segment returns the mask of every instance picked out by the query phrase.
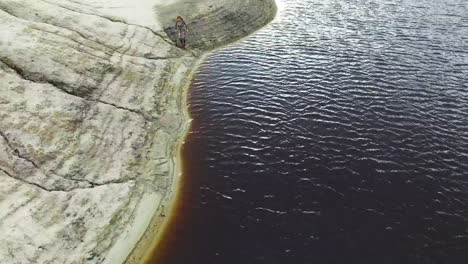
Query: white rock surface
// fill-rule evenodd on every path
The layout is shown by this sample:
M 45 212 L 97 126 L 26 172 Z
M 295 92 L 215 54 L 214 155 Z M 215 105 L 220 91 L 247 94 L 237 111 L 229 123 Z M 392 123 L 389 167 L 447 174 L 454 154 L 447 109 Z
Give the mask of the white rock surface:
M 188 126 L 188 119 L 185 108 L 185 88 L 199 52 L 233 40 L 246 34 L 245 27 L 239 32 L 226 32 L 238 22 L 226 20 L 223 16 L 213 15 L 213 7 L 219 7 L 216 14 L 237 13 L 241 18 L 252 17 L 250 31 L 266 24 L 274 12 L 262 14 L 262 10 L 245 12 L 253 4 L 273 9 L 272 1 L 260 0 L 214 1 L 138 0 L 0 0 L 0 235 L 0 263 L 123 263 L 142 236 L 157 210 L 170 200 L 174 187 L 177 170 L 175 159 L 180 141 Z M 217 23 L 224 22 L 217 33 L 200 23 L 191 39 L 194 49 L 186 51 L 175 47 L 170 27 L 177 13 L 192 19 L 195 26 L 206 15 Z M 205 37 L 208 33 L 220 37 L 213 40 Z

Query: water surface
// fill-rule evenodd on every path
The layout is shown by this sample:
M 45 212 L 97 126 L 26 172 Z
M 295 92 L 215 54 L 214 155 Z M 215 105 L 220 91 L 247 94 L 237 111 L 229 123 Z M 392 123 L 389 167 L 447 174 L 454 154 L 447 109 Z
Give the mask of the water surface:
M 319 0 L 284 0 L 284 9 L 277 20 L 250 38 L 210 56 L 200 69 L 194 81 L 190 98 L 193 129 L 184 150 L 186 186 L 180 209 L 155 262 L 167 264 L 294 263 L 400 264 L 429 263 L 468 264 L 468 3 L 464 0 L 377 0 L 373 1 Z

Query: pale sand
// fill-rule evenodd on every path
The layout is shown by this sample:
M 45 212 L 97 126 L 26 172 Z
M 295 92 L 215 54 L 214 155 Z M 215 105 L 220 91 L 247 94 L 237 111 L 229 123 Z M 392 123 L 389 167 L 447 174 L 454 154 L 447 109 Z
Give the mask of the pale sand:
M 175 205 L 182 186 L 182 172 L 183 162 L 181 153 L 183 145 L 190 129 L 191 120 L 187 105 L 189 88 L 195 71 L 192 71 L 190 75 L 186 76 L 185 80 L 185 84 L 182 88 L 181 99 L 182 97 L 180 110 L 186 122 L 182 133 L 177 143 L 174 161 L 173 180 L 169 194 L 159 204 L 155 213 L 151 215 L 151 220 L 149 224 L 140 226 L 140 231 L 144 231 L 139 242 L 128 245 L 134 250 L 128 256 L 125 263 L 144 263 L 148 257 L 150 257 L 152 253 L 152 249 L 156 248 L 162 237 L 167 226 L 171 222 L 171 218 L 175 209 Z M 203 55 L 202 57 L 194 62 L 193 69 L 197 69 L 204 57 Z M 154 207 L 154 204 L 150 206 Z
M 164 235 L 165 230 L 170 223 L 176 209 L 175 205 L 181 188 L 183 160 L 181 158 L 181 149 L 190 130 L 190 114 L 188 110 L 188 94 L 193 75 L 200 64 L 204 59 L 207 53 L 228 44 L 238 41 L 260 29 L 262 27 L 273 20 L 276 14 L 277 10 L 276 4 L 272 1 L 273 8 L 266 10 L 255 10 L 258 12 L 265 12 L 265 22 L 260 24 L 254 25 L 248 30 L 239 35 L 234 34 L 231 38 L 221 41 L 215 45 L 207 44 L 208 50 L 206 51 L 200 50 L 200 55 L 191 67 L 193 69 L 187 77 L 185 75 L 180 109 L 183 118 L 187 121 L 176 147 L 175 166 L 173 173 L 173 186 L 172 184 L 170 195 L 161 201 L 149 225 L 146 225 L 146 231 L 125 262 L 129 264 L 146 263 L 153 254 L 153 250 L 157 247 L 159 243 L 163 243 L 162 239 Z M 174 17 L 178 14 L 187 14 L 191 12 L 196 16 L 196 12 L 192 9 L 195 2 L 203 8 L 209 6 L 212 1 L 208 0 L 202 1 L 194 1 L 173 0 L 166 2 L 163 6 L 168 7 L 171 12 L 166 12 L 165 17 L 169 18 Z M 176 7 L 170 5 L 177 5 L 178 2 L 182 2 L 187 5 Z M 217 5 L 223 5 L 223 1 L 217 1 Z M 220 32 L 220 34 L 225 34 L 231 32 Z M 168 24 L 163 21 L 161 24 Z
M 181 179 L 180 150 L 191 123 L 186 105 L 190 80 L 204 53 L 243 37 L 267 24 L 274 16 L 276 8 L 273 0 L 82 0 L 0 0 L 0 32 L 3 37 L 0 43 L 0 80 L 3 84 L 0 103 L 0 178 L 4 182 L 0 186 L 0 230 L 3 235 L 0 244 L 0 263 L 123 263 L 141 263 L 142 259 L 158 242 L 164 228 L 170 221 Z M 190 50 L 175 49 L 174 18 L 178 15 L 185 17 L 191 28 L 188 39 Z M 163 210 L 168 217 L 160 217 Z

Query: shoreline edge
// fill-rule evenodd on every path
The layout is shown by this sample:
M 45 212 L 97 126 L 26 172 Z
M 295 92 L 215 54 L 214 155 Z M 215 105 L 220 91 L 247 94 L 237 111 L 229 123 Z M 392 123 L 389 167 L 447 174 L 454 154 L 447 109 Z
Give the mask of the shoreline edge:
M 53 264 L 84 263 L 94 264 L 141 263 L 161 240 L 162 236 L 176 214 L 179 194 L 183 194 L 184 178 L 189 179 L 191 172 L 183 172 L 181 149 L 190 129 L 190 116 L 187 109 L 190 84 L 194 74 L 207 53 L 247 36 L 272 21 L 278 10 L 274 0 L 48 0 L 2 0 L 0 4 L 0 79 L 2 86 L 0 97 L 0 230 L 3 235 L 0 245 L 0 263 L 49 263 Z M 181 15 L 189 24 L 188 49 L 176 48 L 175 17 Z
M 181 88 L 180 98 L 182 98 L 180 108 L 184 120 L 185 120 L 182 131 L 175 147 L 176 151 L 176 155 L 173 159 L 175 160 L 175 168 L 173 172 L 171 188 L 170 194 L 166 197 L 157 208 L 145 232 L 126 259 L 124 263 L 129 264 L 147 263 L 160 243 L 163 243 L 162 239 L 167 229 L 171 222 L 177 208 L 178 197 L 183 189 L 183 177 L 188 175 L 184 171 L 183 166 L 182 151 L 183 145 L 190 132 L 192 118 L 189 111 L 189 102 L 188 100 L 190 89 L 194 76 L 201 65 L 209 54 L 228 45 L 234 44 L 239 41 L 254 34 L 256 31 L 260 30 L 274 20 L 278 10 L 277 3 L 273 0 L 267 0 L 272 2 L 272 9 L 266 10 L 262 10 L 266 16 L 266 20 L 252 30 L 234 38 L 212 46 L 208 50 L 200 51 L 195 51 L 200 54 L 195 60 L 188 75 L 186 77 Z

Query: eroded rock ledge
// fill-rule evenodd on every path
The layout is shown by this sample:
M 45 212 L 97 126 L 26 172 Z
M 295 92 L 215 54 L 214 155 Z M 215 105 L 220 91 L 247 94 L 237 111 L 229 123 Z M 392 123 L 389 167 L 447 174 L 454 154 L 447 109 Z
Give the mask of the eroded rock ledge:
M 178 146 L 188 126 L 188 119 L 185 109 L 185 88 L 200 53 L 239 38 L 268 23 L 276 12 L 273 0 L 210 0 L 190 1 L 168 0 L 0 0 L 0 182 L 0 263 L 122 263 L 141 239 L 157 210 L 168 202 L 176 181 L 177 169 L 175 162 Z M 191 30 L 189 41 L 192 50 L 185 51 L 174 47 L 174 33 L 171 28 L 178 14 L 187 17 Z

